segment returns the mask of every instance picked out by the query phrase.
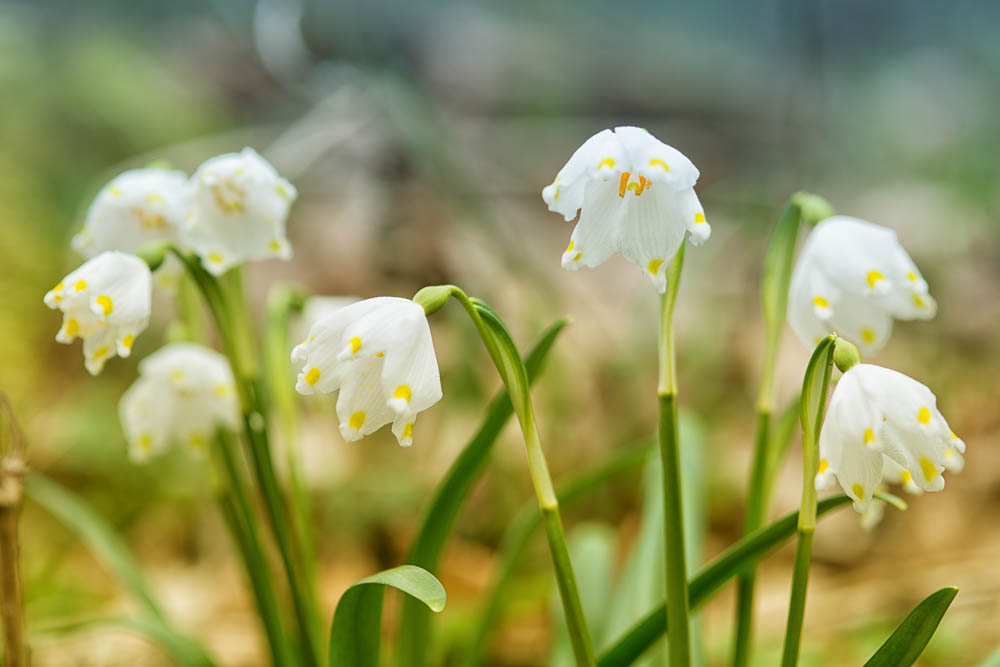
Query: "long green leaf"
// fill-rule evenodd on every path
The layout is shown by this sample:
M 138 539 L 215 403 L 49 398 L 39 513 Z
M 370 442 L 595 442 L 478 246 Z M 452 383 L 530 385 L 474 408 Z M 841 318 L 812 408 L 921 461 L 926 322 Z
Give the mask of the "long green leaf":
M 153 592 L 127 546 L 112 526 L 80 498 L 67 489 L 37 472 L 31 471 L 26 478 L 26 492 L 28 497 L 43 507 L 81 540 L 101 563 L 113 573 L 151 616 L 164 621 L 166 617 Z
M 869 660 L 864 667 L 908 667 L 914 664 L 935 632 L 941 620 L 958 592 L 958 588 L 948 587 L 937 591 L 926 598 L 915 607 Z
M 185 667 L 213 667 L 214 663 L 196 641 L 175 632 L 163 623 L 155 619 L 112 617 L 75 622 L 42 628 L 32 633 L 33 640 L 64 636 L 84 632 L 111 629 L 125 630 L 146 637 L 159 647 L 178 665 Z
M 795 533 L 798 519 L 798 512 L 794 512 L 746 536 L 723 553 L 698 573 L 689 583 L 692 609 L 704 602 L 729 579 Z M 664 605 L 659 605 L 602 655 L 598 663 L 600 667 L 623 667 L 634 662 L 666 632 L 666 610 Z M 825 498 L 818 503 L 817 516 L 849 503 L 851 498 L 842 494 Z
M 506 391 L 501 390 L 488 407 L 482 425 L 457 458 L 449 471 L 438 487 L 406 561 L 432 572 L 436 571 L 441 553 L 465 498 L 484 470 L 498 436 L 512 414 L 512 406 Z M 429 642 L 431 613 L 415 599 L 406 598 L 403 603 L 398 636 L 398 661 L 402 667 L 414 667 L 424 664 Z M 525 359 L 530 383 L 537 378 L 559 334 L 569 321 L 564 319 L 553 324 L 546 330 Z
M 379 667 L 382 607 L 385 587 L 392 586 L 420 601 L 434 612 L 439 612 L 445 608 L 446 596 L 444 588 L 436 578 L 424 569 L 411 565 L 405 565 L 381 572 L 356 582 L 344 593 L 337 606 L 330 635 L 329 662 L 330 666 Z

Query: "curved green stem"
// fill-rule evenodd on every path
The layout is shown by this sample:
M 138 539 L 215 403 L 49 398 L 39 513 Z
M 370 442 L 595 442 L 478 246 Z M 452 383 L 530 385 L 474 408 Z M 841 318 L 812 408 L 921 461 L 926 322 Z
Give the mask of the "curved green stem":
M 690 664 L 690 627 L 685 538 L 681 489 L 678 416 L 677 409 L 677 390 L 673 328 L 673 315 L 686 246 L 682 244 L 667 273 L 666 290 L 661 299 L 659 339 L 659 381 L 658 385 L 660 458 L 663 474 L 663 495 L 665 542 L 666 613 L 668 620 L 668 653 L 670 667 L 683 667 Z
M 517 347 L 501 319 L 491 307 L 478 299 L 470 299 L 460 288 L 453 286 L 432 287 L 440 296 L 446 294 L 457 299 L 472 320 L 507 390 L 520 425 L 527 452 L 529 470 L 546 533 L 576 661 L 579 666 L 590 666 L 595 664 L 594 654 L 565 537 L 557 499 L 541 444 L 529 391 L 528 375 Z M 425 305 L 419 295 L 414 299 L 431 312 L 442 306 L 445 299 L 438 299 L 432 304 Z

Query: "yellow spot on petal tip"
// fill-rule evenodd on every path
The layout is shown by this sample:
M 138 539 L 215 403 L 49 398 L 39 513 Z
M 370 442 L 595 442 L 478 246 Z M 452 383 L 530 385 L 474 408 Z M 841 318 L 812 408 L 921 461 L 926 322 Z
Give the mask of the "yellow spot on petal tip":
M 825 459 L 821 459 L 819 462 L 818 471 L 819 474 L 825 473 L 829 466 L 829 462 Z
M 358 430 L 362 428 L 364 424 L 366 419 L 366 415 L 364 411 L 357 411 L 351 415 L 348 422 L 348 426 L 353 429 Z
M 912 482 L 912 475 L 909 470 L 903 470 L 901 474 L 901 483 L 905 485 L 906 484 Z
M 83 280 L 78 280 L 74 285 L 74 289 L 77 293 L 87 288 L 87 282 Z
M 269 248 L 273 251 L 277 252 L 281 250 L 281 246 L 280 242 L 276 240 L 273 240 L 269 242 Z
M 573 257 L 573 261 L 578 261 L 581 259 L 582 255 L 582 253 L 578 253 Z
M 209 254 L 208 258 L 210 262 L 217 264 L 223 263 L 223 257 L 218 253 L 213 252 Z
M 874 331 L 869 328 L 863 328 L 861 331 L 861 335 L 862 339 L 866 344 L 871 345 L 875 342 L 876 337 Z
M 656 275 L 659 268 L 665 261 L 661 259 L 655 259 L 648 262 L 647 269 L 651 274 Z
M 937 469 L 933 462 L 923 456 L 919 461 L 919 462 L 924 479 L 928 482 L 931 482 L 938 474 Z
M 223 384 L 215 386 L 214 392 L 216 396 L 221 397 L 227 396 L 230 390 L 228 386 Z
M 78 319 L 71 317 L 67 319 L 65 326 L 65 331 L 66 335 L 71 336 L 76 336 L 80 330 Z
M 377 352 L 375 356 L 379 358 L 383 358 L 385 356 L 385 352 Z
M 412 396 L 412 392 L 410 386 L 406 384 L 402 384 L 397 386 L 393 394 L 393 399 L 402 399 L 409 403 Z
M 926 303 L 919 294 L 913 294 L 913 300 L 915 305 L 919 308 L 926 308 Z
M 925 406 L 920 408 L 917 418 L 919 423 L 926 425 L 930 424 L 931 418 L 931 414 L 927 407 Z
M 607 157 L 600 162 L 597 167 L 598 170 L 606 166 L 610 168 L 614 167 L 616 163 L 615 160 L 610 157 Z
M 695 224 L 700 224 L 706 222 L 706 218 L 703 212 L 697 212 L 694 217 Z
M 349 344 L 351 348 L 351 353 L 354 354 L 360 350 L 362 346 L 362 342 L 359 337 L 355 336 L 349 340 Z
M 58 292 L 63 290 L 64 288 L 64 282 L 60 281 L 52 290 L 54 292 Z
M 852 486 L 852 491 L 856 497 L 858 501 L 863 501 L 865 496 L 865 490 L 863 486 L 859 483 L 854 483 Z
M 866 445 L 870 445 L 875 439 L 873 429 L 867 428 L 864 433 L 864 441 Z
M 828 308 L 829 304 L 828 300 L 822 296 L 815 296 L 813 299 L 813 304 L 820 308 Z
M 304 379 L 310 385 L 315 385 L 319 380 L 321 375 L 321 371 L 317 368 L 314 367 L 307 372 Z
M 870 288 L 874 289 L 876 285 L 879 281 L 884 280 L 884 276 L 880 271 L 873 270 L 868 273 L 866 277 L 866 281 Z
M 109 352 L 109 348 L 106 346 L 104 346 L 95 351 L 92 357 L 92 360 L 96 361 L 101 359 L 106 356 Z
M 659 159 L 654 158 L 649 161 L 649 166 L 658 166 L 662 167 L 665 172 L 669 172 L 670 168 L 668 164 L 664 161 Z
M 135 338 L 134 334 L 126 334 L 122 339 L 121 343 L 124 348 L 129 349 L 133 346 Z
M 103 308 L 104 314 L 106 316 L 110 315 L 113 310 L 113 302 L 111 298 L 107 295 L 99 295 L 95 300 L 97 304 Z
M 402 439 L 412 439 L 413 430 L 414 424 L 412 423 L 408 423 L 404 425 L 402 433 Z
M 148 451 L 152 444 L 152 438 L 150 434 L 143 434 L 138 437 L 137 444 L 142 451 Z
M 909 271 L 907 275 L 908 279 L 912 282 L 917 282 L 918 279 L 914 271 Z
M 569 252 L 573 250 L 575 247 L 575 241 L 571 240 L 570 241 L 565 251 L 565 252 Z

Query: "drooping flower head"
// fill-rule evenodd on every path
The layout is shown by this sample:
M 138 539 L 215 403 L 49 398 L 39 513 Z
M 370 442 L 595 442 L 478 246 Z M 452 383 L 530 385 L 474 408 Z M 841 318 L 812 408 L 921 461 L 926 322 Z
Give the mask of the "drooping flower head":
M 191 179 L 191 207 L 183 228 L 182 240 L 201 257 L 204 267 L 213 274 L 220 275 L 230 268 L 247 261 L 273 258 L 290 259 L 292 252 L 284 230 L 291 205 L 298 194 L 292 183 L 281 177 L 272 166 L 251 148 L 244 148 L 242 152 L 221 155 L 210 159 L 201 165 Z
M 707 240 L 711 230 L 694 189 L 699 173 L 691 161 L 677 150 L 661 142 L 644 129 L 633 127 L 619 127 L 614 130 L 606 129 L 590 138 L 575 152 L 550 185 L 543 189 L 542 196 L 550 210 L 560 213 L 569 221 L 581 214 L 562 259 L 563 269 L 575 270 L 583 266 L 596 267 L 618 251 L 642 269 L 661 293 L 666 289 L 665 271 L 688 232 L 694 245 Z
M 235 430 L 239 422 L 239 411 L 232 372 L 225 357 L 211 349 L 194 343 L 179 342 L 168 344 L 139 363 L 139 377 L 123 395 L 119 405 L 120 419 L 129 444 L 130 458 L 139 464 L 177 443 L 197 452 L 203 452 L 219 428 Z
M 186 175 L 179 171 L 155 168 L 129 170 L 117 176 L 100 191 L 88 209 L 83 229 L 73 238 L 72 245 L 75 251 L 89 258 L 110 249 L 134 254 L 146 243 L 163 240 L 176 241 L 181 223 L 187 211 Z
M 953 433 L 936 406 L 936 397 L 926 386 L 896 371 L 868 364 L 857 364 L 844 373 L 835 388 L 820 435 L 820 460 L 816 483 L 818 490 L 828 488 L 836 477 L 845 493 L 853 499 L 855 508 L 861 514 L 868 510 L 874 491 L 884 482 L 901 483 L 907 490 L 938 491 L 944 488 L 943 470 L 958 471 L 962 468 L 965 443 Z
M 389 423 L 400 445 L 411 446 L 416 415 L 436 403 L 442 396 L 438 367 L 427 319 L 423 308 L 407 298 L 380 297 L 360 301 L 337 310 L 314 324 L 307 339 L 293 349 L 291 359 L 300 368 L 295 389 L 301 394 L 340 392 L 336 406 L 341 432 L 347 441 L 355 441 Z
M 835 216 L 819 223 L 807 238 L 792 275 L 789 294 L 788 321 L 798 336 L 809 348 L 825 335 L 835 333 L 857 344 L 865 354 L 875 354 L 887 343 L 894 320 L 930 319 L 936 313 L 936 303 L 929 293 L 928 285 L 892 230 L 847 216 Z
M 92 374 L 99 374 L 108 359 L 115 356 L 129 357 L 134 340 L 148 326 L 151 304 L 151 274 L 145 262 L 132 255 L 115 251 L 107 251 L 86 262 L 67 276 L 44 296 L 44 302 L 48 307 L 63 311 L 63 324 L 56 336 L 56 341 L 69 344 L 77 337 L 83 338 L 83 351 L 86 369 Z

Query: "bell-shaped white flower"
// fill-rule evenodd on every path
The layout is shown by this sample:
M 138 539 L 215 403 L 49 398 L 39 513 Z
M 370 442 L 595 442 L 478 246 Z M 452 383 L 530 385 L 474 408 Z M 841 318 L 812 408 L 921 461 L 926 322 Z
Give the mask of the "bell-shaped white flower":
M 889 338 L 894 318 L 904 320 L 932 318 L 936 311 L 936 303 L 929 293 L 928 285 L 892 230 L 847 216 L 835 216 L 818 223 L 807 239 L 791 276 L 787 319 L 798 336 L 810 349 L 822 337 L 834 332 L 858 345 L 864 354 L 874 354 L 882 348 Z
M 115 356 L 129 357 L 134 340 L 148 325 L 151 306 L 151 275 L 147 264 L 136 256 L 116 251 L 107 251 L 86 262 L 67 276 L 44 296 L 44 302 L 49 307 L 63 311 L 63 324 L 56 336 L 56 341 L 69 344 L 77 337 L 83 338 L 83 351 L 86 369 L 92 374 L 99 374 L 108 359 Z
M 119 405 L 119 416 L 129 444 L 130 458 L 136 462 L 143 462 L 174 444 L 180 444 L 197 453 L 204 452 L 219 427 L 235 431 L 239 422 L 239 410 L 233 375 L 225 357 L 211 349 L 194 343 L 179 342 L 168 344 L 139 363 L 139 377 L 123 395 Z
M 843 375 L 834 390 L 820 436 L 820 460 L 816 483 L 818 490 L 828 488 L 836 477 L 845 493 L 853 499 L 855 508 L 859 513 L 867 512 L 875 490 L 884 482 L 900 483 L 909 491 L 939 491 L 944 487 L 943 470 L 961 470 L 966 445 L 951 430 L 936 406 L 936 397 L 926 386 L 896 371 L 868 364 L 856 364 Z
M 614 130 L 606 129 L 587 140 L 571 157 L 552 184 L 543 189 L 542 196 L 550 210 L 560 213 L 569 221 L 581 214 L 562 259 L 563 269 L 575 270 L 583 266 L 596 267 L 618 251 L 642 269 L 661 293 L 666 290 L 665 272 L 688 232 L 694 245 L 707 240 L 711 230 L 694 188 L 700 173 L 691 161 L 679 151 L 661 142 L 644 129 L 633 127 L 619 127 Z
M 339 309 L 314 324 L 307 339 L 293 349 L 291 359 L 300 368 L 295 389 L 302 394 L 340 392 L 336 406 L 341 432 L 347 441 L 355 441 L 389 423 L 400 445 L 411 446 L 416 415 L 436 403 L 442 396 L 438 366 L 424 309 L 411 300 L 391 297 L 380 297 L 360 301 Z
M 291 183 L 280 176 L 272 166 L 251 148 L 244 148 L 242 152 L 221 155 L 210 159 L 201 165 L 191 179 L 191 207 L 182 229 L 182 241 L 202 258 L 203 265 L 211 273 L 219 275 L 234 266 L 248 261 L 272 258 L 288 259 L 293 255 L 285 231 L 286 221 L 291 205 L 297 197 L 297 191 Z

